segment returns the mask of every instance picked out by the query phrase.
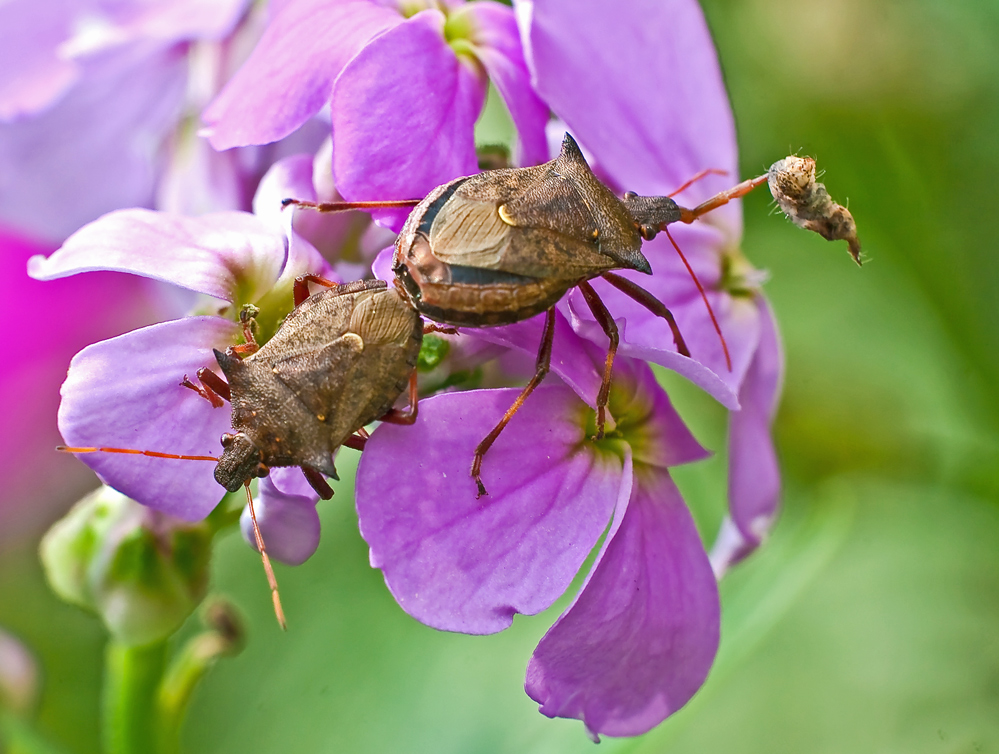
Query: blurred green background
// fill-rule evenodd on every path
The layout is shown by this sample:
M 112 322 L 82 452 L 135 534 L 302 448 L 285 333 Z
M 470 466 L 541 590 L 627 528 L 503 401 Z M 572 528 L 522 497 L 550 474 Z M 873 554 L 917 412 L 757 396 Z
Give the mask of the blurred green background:
M 723 582 L 723 642 L 718 662 L 704 689 L 686 709 L 643 738 L 603 741 L 601 752 L 998 752 L 999 744 L 999 434 L 999 275 L 992 190 L 999 167 L 999 2 L 959 0 L 705 0 L 738 119 L 743 175 L 757 174 L 789 151 L 816 156 L 833 198 L 850 201 L 870 263 L 858 270 L 842 246 L 802 233 L 771 212 L 768 195 L 757 193 L 746 200 L 745 253 L 773 276 L 766 288 L 783 328 L 789 370 L 777 431 L 786 484 L 783 515 L 768 546 Z M 220 662 L 199 691 L 185 736 L 190 752 L 591 752 L 580 723 L 544 719 L 522 691 L 524 669 L 532 648 L 565 603 L 487 639 L 437 633 L 410 620 L 391 600 L 357 533 L 348 474 L 333 500 L 321 506 L 324 538 L 317 555 L 301 568 L 277 568 L 291 630 L 283 636 L 275 625 L 258 559 L 235 535 L 220 543 L 213 589 L 231 596 L 249 616 L 249 645 L 241 656 Z M 31 539 L 0 552 L 0 622 L 35 649 L 47 673 L 40 723 L 45 733 L 81 752 L 98 751 L 97 714 L 103 632 L 96 620 L 56 601 L 43 584 Z M 709 526 L 718 516 L 724 457 L 676 474 L 700 521 Z M 672 375 L 663 377 L 706 445 L 723 448 L 723 412 Z

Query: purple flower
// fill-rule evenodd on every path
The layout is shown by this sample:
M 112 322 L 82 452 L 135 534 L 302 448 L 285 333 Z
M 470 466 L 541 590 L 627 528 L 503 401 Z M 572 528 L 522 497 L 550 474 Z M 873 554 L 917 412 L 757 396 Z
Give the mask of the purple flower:
M 701 459 L 707 454 L 690 434 L 646 365 L 624 358 L 617 366 L 609 407 L 615 426 L 602 441 L 593 441 L 594 411 L 563 384 L 539 387 L 488 452 L 484 469 L 491 495 L 477 499 L 468 468 L 475 444 L 489 431 L 517 395 L 517 389 L 485 390 L 440 395 L 422 402 L 418 423 L 411 428 L 380 427 L 369 441 L 357 472 L 357 505 L 361 531 L 371 548 L 371 564 L 383 570 L 386 582 L 399 604 L 415 618 L 438 629 L 485 635 L 509 627 L 515 613 L 535 614 L 549 607 L 567 587 L 611 522 L 599 555 L 574 602 L 543 638 L 528 666 L 526 690 L 546 715 L 581 718 L 592 733 L 635 735 L 648 730 L 684 704 L 703 683 L 718 647 L 719 607 L 714 574 L 693 522 L 669 474 L 668 467 Z M 554 369 L 571 383 L 591 385 L 599 382 L 600 350 L 569 331 L 556 334 L 571 361 Z
M 244 11 L 248 0 L 224 0 L 207 4 L 198 0 L 166 0 L 110 2 L 103 0 L 11 0 L 0 5 L 0 219 L 30 235 L 58 243 L 85 222 L 118 207 L 151 204 L 162 161 L 164 144 L 183 115 L 190 46 L 194 40 L 215 41 L 230 33 Z
M 520 0 L 516 3 L 534 86 L 594 159 L 598 170 L 615 189 L 665 195 L 705 168 L 727 171 L 727 176 L 709 175 L 676 197 L 690 207 L 737 182 L 737 152 L 733 118 L 717 58 L 701 10 L 693 0 L 629 4 L 621 8 L 592 0 L 548 0 L 536 3 Z M 729 438 L 729 500 L 731 519 L 740 542 L 731 549 L 744 554 L 760 543 L 775 515 L 779 494 L 779 477 L 770 429 L 780 390 L 783 360 L 775 323 L 759 288 L 763 276 L 752 268 L 739 249 L 742 226 L 741 205 L 736 201 L 713 212 L 692 226 L 672 226 L 671 232 L 704 286 L 727 342 L 732 364 L 730 371 L 710 317 L 690 276 L 664 233 L 642 248 L 655 271 L 652 277 L 623 272 L 670 307 L 691 349 L 694 362 L 677 354 L 665 323 L 603 281 L 592 283 L 615 317 L 623 320 L 620 353 L 661 364 L 689 377 L 732 411 Z M 603 345 L 607 339 L 577 291 L 560 305 L 576 332 Z M 727 558 L 719 555 L 718 564 L 723 571 Z
M 305 273 L 332 274 L 314 247 L 284 227 L 278 210 L 268 217 L 239 212 L 216 213 L 193 218 L 134 208 L 113 212 L 82 228 L 49 258 L 35 257 L 29 261 L 29 274 L 44 281 L 99 269 L 126 272 L 170 283 L 197 295 L 193 314 L 90 345 L 73 358 L 62 393 L 58 424 L 67 445 L 124 447 L 188 455 L 210 455 L 219 451 L 219 436 L 230 428 L 229 410 L 216 408 L 180 382 L 185 375 L 193 377 L 200 367 L 218 368 L 211 349 L 223 349 L 239 339 L 238 313 L 244 304 L 256 304 L 260 339 L 265 342 L 291 308 L 293 278 Z M 214 508 L 224 494 L 213 478 L 214 466 L 203 462 L 167 460 L 109 453 L 93 453 L 80 456 L 106 483 L 140 503 L 190 521 L 201 519 Z M 316 494 L 290 477 L 280 473 L 261 487 L 261 507 L 270 511 L 269 522 L 276 555 L 299 562 L 309 556 L 318 539 L 318 520 L 314 515 L 295 518 L 304 525 L 289 541 L 282 541 L 288 530 L 277 511 L 307 495 L 314 506 Z M 289 189 L 265 180 L 263 187 L 281 195 Z
M 477 171 L 473 127 L 484 102 L 487 82 L 490 78 L 504 98 L 520 134 L 521 160 L 525 165 L 543 161 L 548 154 L 543 131 L 549 112 L 530 86 L 512 9 L 489 1 L 468 3 L 380 2 L 373 0 L 289 0 L 277 12 L 250 58 L 205 112 L 206 132 L 216 149 L 271 142 L 286 137 L 328 104 L 332 125 L 333 173 L 338 190 L 349 200 L 420 198 L 442 182 Z M 405 218 L 405 212 L 381 211 L 382 220 L 397 228 Z

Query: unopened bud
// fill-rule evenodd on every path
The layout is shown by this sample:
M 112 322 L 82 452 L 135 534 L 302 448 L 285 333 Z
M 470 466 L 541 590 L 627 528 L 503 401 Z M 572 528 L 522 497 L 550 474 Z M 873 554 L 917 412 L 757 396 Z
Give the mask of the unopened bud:
M 812 157 L 789 156 L 772 164 L 767 174 L 770 191 L 781 209 L 797 227 L 818 233 L 828 240 L 846 240 L 851 254 L 858 265 L 862 264 L 860 243 L 857 235 L 855 221 L 848 210 L 831 199 L 824 185 L 816 180 L 816 164 Z
M 205 594 L 212 532 L 204 523 L 189 523 L 146 508 L 109 487 L 102 487 L 82 500 L 44 536 L 40 550 L 42 562 L 51 587 L 62 599 L 97 613 L 109 631 L 119 642 L 136 645 L 160 640 L 172 634 L 200 603 Z

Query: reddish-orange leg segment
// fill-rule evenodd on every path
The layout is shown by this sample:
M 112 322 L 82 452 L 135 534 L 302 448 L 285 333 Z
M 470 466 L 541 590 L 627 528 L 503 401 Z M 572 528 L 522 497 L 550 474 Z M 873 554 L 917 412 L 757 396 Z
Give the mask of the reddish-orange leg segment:
M 583 281 L 578 286 L 588 306 L 610 341 L 606 357 L 603 377 L 596 401 L 597 416 L 595 440 L 603 439 L 606 417 L 606 407 L 609 397 L 614 361 L 619 343 L 619 332 L 617 326 L 608 310 L 589 283 Z
M 747 194 L 754 189 L 768 180 L 768 176 L 766 174 L 742 182 L 730 189 L 719 193 L 692 209 L 679 207 L 681 214 L 681 221 L 688 224 L 709 212 Z
M 536 362 L 536 372 L 517 398 L 497 424 L 481 442 L 476 447 L 470 474 L 474 479 L 477 486 L 477 498 L 488 494 L 486 489 L 481 479 L 481 468 L 484 456 L 499 435 L 523 404 L 526 399 L 543 380 L 549 371 L 551 359 L 555 322 L 555 310 L 553 306 L 546 311 L 545 327 Z
M 392 408 L 380 419 L 389 423 L 403 425 L 411 425 L 415 423 L 418 415 L 418 391 L 417 376 L 415 368 L 410 377 L 409 384 L 409 405 L 407 409 L 403 410 Z
M 296 278 L 293 285 L 294 305 L 297 307 L 309 297 L 310 293 L 308 285 L 311 282 L 329 288 L 337 287 L 337 283 L 317 275 L 307 274 Z
M 332 499 L 334 493 L 322 473 L 315 469 L 309 466 L 302 466 L 301 469 L 307 481 L 320 498 L 324 500 Z
M 273 570 L 257 520 L 249 483 L 244 483 L 257 549 L 261 555 L 263 565 L 271 592 L 275 615 L 282 630 L 287 630 L 287 625 L 280 599 L 276 577 Z
M 229 386 L 223 379 L 206 367 L 201 367 L 197 373 L 197 377 L 201 384 L 196 384 L 185 374 L 180 386 L 192 389 L 208 401 L 213 407 L 218 408 L 222 407 L 226 401 L 231 401 L 231 396 Z
M 689 357 L 691 356 L 689 349 L 670 310 L 649 292 L 635 283 L 615 273 L 607 272 L 601 276 L 610 284 L 646 308 L 655 315 L 665 319 L 670 328 L 678 352 L 682 355 Z
M 711 168 L 707 168 L 699 172 L 668 195 L 671 198 L 684 191 L 698 181 L 710 175 L 727 176 L 729 171 Z
M 449 334 L 453 335 L 460 334 L 457 328 L 453 326 L 443 325 L 435 323 L 424 323 L 424 334 L 435 333 Z

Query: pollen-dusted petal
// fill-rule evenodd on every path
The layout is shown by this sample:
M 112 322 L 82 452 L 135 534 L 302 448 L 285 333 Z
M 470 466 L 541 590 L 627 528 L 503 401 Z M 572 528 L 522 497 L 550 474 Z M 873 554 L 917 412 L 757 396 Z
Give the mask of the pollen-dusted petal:
M 229 407 L 213 408 L 204 398 L 180 384 L 185 374 L 194 379 L 198 368 L 215 365 L 212 348 L 222 349 L 236 340 L 238 327 L 232 322 L 216 317 L 191 317 L 146 327 L 87 347 L 73 358 L 64 384 L 58 418 L 59 427 L 67 446 L 118 447 L 186 455 L 220 455 L 219 436 L 231 427 Z M 108 453 L 87 453 L 78 456 L 109 485 L 144 505 L 191 521 L 201 519 L 211 511 L 225 493 L 213 477 L 215 464 L 204 461 L 173 460 Z
M 345 198 L 352 201 L 418 199 L 453 178 L 478 172 L 473 128 L 484 102 L 486 82 L 475 62 L 458 58 L 443 37 L 444 16 L 435 9 L 421 12 L 373 40 L 345 68 L 335 83 L 331 105 L 333 136 L 333 171 L 336 185 Z M 398 232 L 410 210 L 380 210 L 372 214 Z
M 295 131 L 329 101 L 335 80 L 347 64 L 374 36 L 404 21 L 398 11 L 363 0 L 292 0 L 283 4 L 249 58 L 204 112 L 205 132 L 216 149 L 274 142 Z
M 780 474 L 771 431 L 782 383 L 784 363 L 782 348 L 774 317 L 766 300 L 757 295 L 755 302 L 760 314 L 760 340 L 740 392 L 741 410 L 730 413 L 729 436 L 729 464 L 728 489 L 730 516 L 751 549 L 759 545 L 768 532 L 776 512 L 780 490 Z
M 664 470 L 670 467 L 703 460 L 711 455 L 696 439 L 673 406 L 666 392 L 659 384 L 652 371 L 644 361 L 620 356 L 615 362 L 609 408 L 616 422 L 617 429 L 629 444 L 634 463 L 659 467 Z
M 706 167 L 729 171 L 728 177 L 708 176 L 677 198 L 690 207 L 737 181 L 737 152 L 734 122 L 717 57 L 703 14 L 696 0 L 641 0 L 621 5 L 600 0 L 517 0 L 518 14 L 529 20 L 524 41 L 535 88 L 621 188 L 645 194 L 668 194 Z M 737 202 L 722 209 L 736 238 L 742 220 Z
M 617 456 L 597 454 L 585 441 L 585 428 L 578 417 L 585 406 L 565 387 L 542 387 L 535 391 L 486 455 L 481 476 L 490 494 L 478 499 L 469 471 L 474 448 L 517 397 L 517 389 L 487 390 L 439 395 L 421 402 L 418 422 L 412 428 L 382 424 L 368 442 L 358 467 L 356 499 L 361 533 L 371 548 L 371 564 L 383 570 L 387 585 L 403 609 L 418 620 L 436 628 L 475 634 L 493 633 L 509 627 L 515 613 L 534 614 L 548 607 L 567 587 L 606 527 L 622 482 L 621 461 Z
M 67 239 L 63 246 L 48 258 L 34 257 L 29 261 L 29 274 L 36 279 L 47 280 L 95 270 L 108 270 L 132 273 L 170 283 L 226 301 L 240 300 L 254 301 L 269 290 L 277 279 L 286 261 L 285 237 L 280 229 L 249 213 L 226 212 L 190 217 L 141 209 L 127 209 L 112 212 L 85 226 Z
M 317 496 L 304 480 L 301 470 L 296 467 L 272 469 L 269 476 L 260 481 L 258 495 L 254 497 L 254 512 L 269 556 L 288 565 L 301 565 L 317 550 L 320 538 L 320 522 L 316 507 Z M 249 508 L 247 505 L 240 518 L 240 529 L 245 540 L 256 549 L 256 544 Z
M 549 109 L 532 88 L 513 10 L 499 3 L 486 0 L 464 5 L 455 16 L 466 15 L 472 20 L 473 26 L 471 41 L 475 47 L 475 54 L 486 70 L 490 79 L 504 100 L 518 133 L 520 152 L 518 163 L 522 166 L 540 164 L 548 159 L 548 149 L 545 130 L 549 117 Z
M 720 607 L 715 579 L 691 516 L 667 472 L 637 465 L 630 502 L 618 506 L 610 533 L 587 580 L 572 606 L 562 615 L 540 642 L 527 669 L 526 690 L 546 715 L 581 719 L 591 732 L 615 736 L 632 736 L 646 732 L 683 706 L 702 685 L 713 662 L 719 639 Z

